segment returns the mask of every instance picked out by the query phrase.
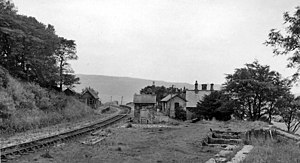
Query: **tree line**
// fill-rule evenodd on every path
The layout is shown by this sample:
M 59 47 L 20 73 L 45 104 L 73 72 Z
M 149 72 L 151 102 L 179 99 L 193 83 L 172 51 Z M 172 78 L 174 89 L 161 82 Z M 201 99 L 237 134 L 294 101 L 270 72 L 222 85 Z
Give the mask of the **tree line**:
M 56 34 L 54 26 L 50 24 L 46 25 L 36 20 L 36 18 L 18 14 L 16 7 L 10 0 L 0 0 L 0 65 L 9 71 L 13 76 L 25 81 L 37 83 L 43 87 L 54 89 L 62 91 L 63 87 L 73 87 L 73 85 L 79 83 L 79 78 L 75 76 L 73 71 L 68 61 L 78 59 L 76 52 L 76 44 L 74 40 L 70 40 L 59 36 Z
M 283 31 L 272 28 L 264 45 L 273 47 L 273 53 L 276 55 L 289 55 L 287 67 L 296 69 L 296 71 L 291 78 L 282 78 L 281 74 L 275 71 L 272 71 L 268 65 L 262 65 L 255 61 L 252 63 L 246 64 L 245 67 L 235 69 L 234 74 L 226 74 L 226 81 L 223 85 L 223 89 L 217 92 L 213 92 L 198 103 L 198 107 L 194 113 L 207 119 L 214 117 L 220 120 L 226 120 L 230 119 L 230 115 L 234 115 L 240 119 L 257 120 L 261 120 L 263 119 L 271 123 L 272 117 L 274 115 L 280 115 L 283 121 L 286 125 L 289 132 L 296 132 L 300 127 L 300 97 L 295 97 L 291 92 L 291 86 L 299 81 L 300 63 L 300 7 L 296 7 L 296 11 L 292 14 L 287 12 L 283 14 L 284 22 L 285 27 Z
M 273 115 L 280 115 L 283 121 L 286 125 L 289 132 L 296 132 L 300 127 L 300 97 L 295 97 L 291 92 L 291 87 L 299 81 L 300 69 L 300 7 L 296 7 L 296 11 L 292 14 L 286 12 L 283 16 L 285 26 L 284 31 L 272 29 L 268 35 L 268 39 L 265 41 L 264 45 L 273 47 L 273 53 L 276 55 L 289 55 L 287 67 L 296 69 L 296 71 L 292 77 L 284 79 L 280 73 L 270 69 L 270 66 L 261 64 L 257 61 L 245 64 L 245 67 L 235 69 L 233 74 L 227 74 L 225 78 L 226 82 L 223 84 L 223 88 L 219 91 L 214 91 L 209 95 L 207 95 L 200 101 L 195 109 L 191 110 L 197 116 L 206 119 L 229 120 L 233 116 L 239 119 L 255 121 L 256 120 L 263 120 L 271 123 Z M 169 93 L 185 94 L 180 89 L 174 90 L 171 88 L 148 86 L 139 92 L 145 94 L 157 93 L 157 101 L 159 101 Z

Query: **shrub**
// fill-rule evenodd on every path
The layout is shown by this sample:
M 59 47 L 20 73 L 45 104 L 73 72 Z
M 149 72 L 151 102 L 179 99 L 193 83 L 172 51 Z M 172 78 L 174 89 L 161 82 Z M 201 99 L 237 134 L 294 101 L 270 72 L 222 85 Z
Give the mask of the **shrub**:
M 196 114 L 198 118 L 203 118 L 201 117 L 205 118 L 203 119 L 212 120 L 214 116 L 216 120 L 219 120 L 226 121 L 231 119 L 231 115 L 233 114 L 233 110 L 231 104 L 228 99 L 228 96 L 221 91 L 214 91 L 210 93 L 212 94 L 206 95 L 204 96 L 203 100 L 198 103 L 197 108 L 190 110 L 195 114 Z
M 175 108 L 175 117 L 176 119 L 185 121 L 186 119 L 186 111 L 181 107 L 177 107 L 179 108 Z

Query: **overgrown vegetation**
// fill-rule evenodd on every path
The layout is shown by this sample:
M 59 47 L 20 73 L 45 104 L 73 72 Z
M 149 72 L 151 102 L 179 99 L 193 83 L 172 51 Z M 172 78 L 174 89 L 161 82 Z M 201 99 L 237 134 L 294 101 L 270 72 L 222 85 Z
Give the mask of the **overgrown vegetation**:
M 151 86 L 147 86 L 143 88 L 140 90 L 140 94 L 155 94 L 156 96 L 156 101 L 160 101 L 169 94 L 179 94 L 179 95 L 183 93 L 184 90 L 182 89 L 171 87 L 165 88 L 167 87 L 161 86 L 157 86 L 153 85 Z M 161 108 L 160 104 L 158 107 L 161 109 Z
M 176 107 L 175 110 L 175 119 L 181 120 L 185 121 L 187 117 L 186 116 L 186 111 L 181 107 Z
M 6 134 L 25 131 L 30 129 L 34 129 L 60 123 L 64 121 L 70 121 L 79 119 L 93 113 L 93 110 L 89 107 L 72 97 L 67 96 L 62 93 L 52 90 L 47 90 L 34 83 L 21 82 L 16 79 L 12 78 L 8 73 L 8 71 L 0 67 L 0 116 L 1 120 L 0 127 L 1 134 L 5 133 Z
M 79 82 L 79 78 L 75 77 L 72 69 L 67 61 L 70 60 L 75 60 L 78 58 L 76 54 L 76 45 L 74 40 L 70 40 L 56 35 L 54 26 L 50 25 L 51 24 L 46 25 L 40 22 L 33 17 L 29 17 L 24 15 L 19 15 L 16 8 L 12 2 L 8 0 L 0 0 L 0 65 L 8 70 L 11 75 L 24 81 L 33 82 L 37 83 L 43 87 L 50 88 L 62 91 L 62 86 L 70 87 Z
M 285 124 L 287 128 L 287 131 L 290 132 L 295 133 L 300 127 L 300 97 L 299 95 L 296 99 L 292 94 L 292 96 L 286 97 L 281 99 L 278 105 L 279 109 L 279 114 L 282 118 L 282 119 Z
M 255 61 L 250 64 L 246 64 L 246 67 L 236 69 L 234 73 L 226 76 L 226 82 L 224 85 L 225 87 L 224 92 L 229 95 L 231 100 L 234 101 L 235 105 L 238 110 L 237 114 L 241 114 L 238 116 L 252 120 L 259 120 L 263 116 L 269 117 L 269 121 L 271 121 L 271 117 L 276 111 L 276 105 L 279 100 L 282 96 L 286 94 L 290 94 L 290 84 L 288 80 L 282 79 L 280 74 L 275 71 L 271 71 L 269 65 L 262 65 Z
M 254 148 L 246 158 L 243 162 L 244 163 L 258 163 L 262 162 L 267 163 L 296 163 L 300 162 L 300 150 L 299 146 L 295 145 L 294 141 L 283 140 L 279 139 L 273 141 L 271 140 L 266 140 L 263 138 L 256 138 L 258 139 L 253 139 L 251 144 L 253 144 Z
M 211 120 L 214 118 L 216 118 L 216 120 L 226 121 L 231 119 L 231 114 L 233 114 L 233 106 L 230 105 L 233 103 L 230 103 L 229 96 L 225 95 L 223 91 L 213 91 L 210 95 L 204 96 L 203 100 L 199 102 L 196 109 L 192 111 L 199 117 L 203 118 L 207 120 Z
M 283 105 L 283 101 L 287 101 L 286 99 L 292 96 L 290 89 L 291 86 L 289 80 L 281 78 L 281 75 L 275 71 L 271 71 L 269 66 L 259 64 L 257 60 L 252 63 L 246 64 L 244 68 L 237 68 L 233 74 L 228 74 L 226 77 L 226 81 L 224 85 L 224 89 L 220 91 L 215 91 L 210 94 L 205 96 L 202 101 L 199 101 L 197 108 L 192 110 L 198 117 L 202 117 L 206 119 L 211 119 L 214 117 L 219 120 L 229 120 L 233 114 L 240 119 L 246 119 L 254 121 L 264 119 L 270 123 L 273 115 L 282 113 L 282 117 L 285 112 L 280 112 L 281 108 L 285 108 L 290 106 Z
M 56 91 L 62 91 L 64 87 L 72 88 L 74 84 L 79 84 L 79 79 L 75 75 L 68 61 L 77 59 L 76 50 L 76 45 L 74 40 L 70 40 L 56 35 L 54 26 L 50 24 L 46 25 L 40 22 L 33 17 L 18 14 L 16 7 L 10 0 L 0 0 L 0 122 L 0 127 L 1 133 L 13 133 L 55 124 L 80 118 L 92 112 L 91 109 L 73 97 L 68 97 Z

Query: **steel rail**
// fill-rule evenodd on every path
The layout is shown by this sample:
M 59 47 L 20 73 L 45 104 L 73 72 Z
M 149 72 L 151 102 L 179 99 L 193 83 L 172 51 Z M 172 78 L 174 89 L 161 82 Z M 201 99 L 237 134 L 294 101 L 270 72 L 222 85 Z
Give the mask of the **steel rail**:
M 126 117 L 130 112 L 130 108 L 126 106 L 123 105 L 119 107 L 123 110 L 118 114 L 114 116 L 94 124 L 77 129 L 76 129 L 48 137 L 42 138 L 28 142 L 18 144 L 2 148 L 1 149 L 1 162 L 6 162 L 22 155 L 27 155 L 25 154 L 33 153 L 37 150 L 43 148 L 52 146 L 58 143 L 67 141 L 76 137 L 78 137 L 92 132 L 106 127 L 115 123 Z

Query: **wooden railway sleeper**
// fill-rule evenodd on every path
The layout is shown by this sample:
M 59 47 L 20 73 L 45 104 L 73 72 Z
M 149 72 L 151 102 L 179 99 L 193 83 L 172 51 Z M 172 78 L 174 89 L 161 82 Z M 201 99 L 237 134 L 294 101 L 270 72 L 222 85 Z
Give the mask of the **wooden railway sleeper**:
M 33 148 L 28 148 L 27 151 L 29 153 L 34 153 L 35 151 L 34 152 Z
M 13 152 L 13 155 L 17 157 L 20 157 L 21 156 L 21 152 L 20 151 L 17 151 Z
M 6 155 L 1 155 L 1 162 L 7 162 L 8 159 L 7 159 Z
M 10 154 L 6 154 L 6 158 L 7 160 L 11 160 L 15 158 L 13 154 L 9 153 Z
M 28 155 L 29 153 L 27 149 L 23 149 L 19 151 L 21 152 L 20 153 L 23 155 Z

